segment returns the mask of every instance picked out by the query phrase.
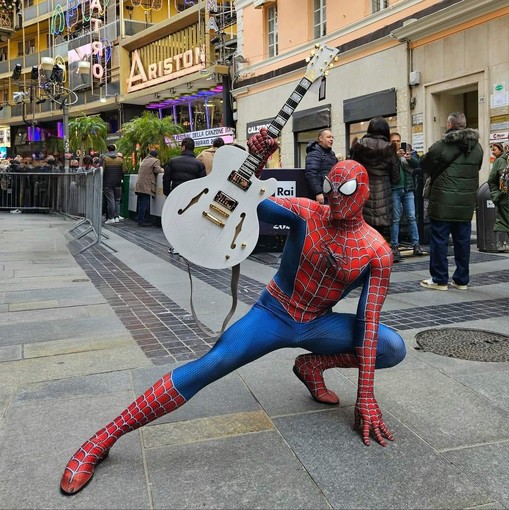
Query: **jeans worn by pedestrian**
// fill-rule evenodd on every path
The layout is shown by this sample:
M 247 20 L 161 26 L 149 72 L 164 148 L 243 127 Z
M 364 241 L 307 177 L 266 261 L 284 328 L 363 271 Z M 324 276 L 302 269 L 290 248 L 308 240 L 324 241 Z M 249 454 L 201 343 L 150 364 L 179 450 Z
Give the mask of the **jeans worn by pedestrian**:
M 415 209 L 415 199 L 413 191 L 405 191 L 404 188 L 400 188 L 392 190 L 393 212 L 393 216 L 391 230 L 391 247 L 397 247 L 399 243 L 400 222 L 403 214 L 405 215 L 409 225 L 409 232 L 412 245 L 413 246 L 419 245 L 419 237 Z
M 456 268 L 452 276 L 452 281 L 461 286 L 466 286 L 469 282 L 469 265 L 471 246 L 470 247 L 471 229 L 471 222 L 467 222 L 439 221 L 430 219 L 430 274 L 434 283 L 441 285 L 447 285 L 449 280 L 448 265 L 448 258 L 447 260 L 449 235 L 452 236 L 454 251 L 454 257 Z
M 104 187 L 103 191 L 106 203 L 106 213 L 107 219 L 114 219 L 116 216 L 115 200 L 114 193 L 114 188 L 110 187 Z
M 149 214 L 150 206 L 150 194 L 138 193 L 138 224 L 145 226 L 149 224 L 147 220 L 147 215 Z

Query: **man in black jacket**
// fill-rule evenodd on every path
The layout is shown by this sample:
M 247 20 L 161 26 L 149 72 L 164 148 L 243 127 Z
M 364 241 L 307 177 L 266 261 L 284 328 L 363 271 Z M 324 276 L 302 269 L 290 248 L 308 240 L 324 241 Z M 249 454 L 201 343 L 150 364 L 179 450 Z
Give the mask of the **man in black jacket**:
M 166 197 L 179 185 L 186 181 L 206 176 L 206 172 L 204 164 L 196 158 L 194 151 L 195 146 L 193 138 L 184 138 L 181 143 L 181 155 L 174 158 L 164 166 L 163 187 L 163 192 Z
M 305 175 L 311 194 L 319 204 L 324 204 L 323 183 L 325 177 L 331 169 L 338 161 L 335 154 L 332 150 L 332 146 L 334 141 L 334 137 L 332 133 L 329 129 L 324 129 L 319 132 L 317 140 L 309 143 L 306 148 Z
M 124 165 L 123 158 L 118 156 L 115 144 L 107 145 L 108 152 L 106 152 L 102 160 L 103 172 L 103 192 L 106 202 L 106 224 L 118 222 L 120 218 L 117 213 L 116 209 L 115 196 L 118 192 L 118 188 L 121 188 L 124 169 Z

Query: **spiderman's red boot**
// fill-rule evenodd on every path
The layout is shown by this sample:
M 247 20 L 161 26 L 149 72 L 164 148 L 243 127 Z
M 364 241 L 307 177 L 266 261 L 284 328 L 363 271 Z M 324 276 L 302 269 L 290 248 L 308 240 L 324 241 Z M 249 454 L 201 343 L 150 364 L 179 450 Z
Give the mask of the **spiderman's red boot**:
M 110 449 L 121 436 L 151 422 L 157 418 L 166 414 L 183 405 L 186 401 L 174 386 L 170 373 L 166 375 L 142 395 L 109 424 L 94 435 L 90 440 L 86 441 L 72 457 L 65 468 L 61 481 L 60 487 L 62 492 L 69 495 L 75 494 L 86 486 L 93 476 L 95 468 L 99 463 L 107 457 Z
M 358 363 L 354 355 L 350 354 L 326 355 L 305 354 L 297 356 L 293 369 L 294 373 L 304 384 L 309 391 L 313 399 L 318 402 L 329 405 L 335 405 L 339 404 L 339 398 L 336 393 L 328 389 L 325 385 L 323 375 L 323 371 L 327 369 L 337 367 L 346 368 L 357 367 Z

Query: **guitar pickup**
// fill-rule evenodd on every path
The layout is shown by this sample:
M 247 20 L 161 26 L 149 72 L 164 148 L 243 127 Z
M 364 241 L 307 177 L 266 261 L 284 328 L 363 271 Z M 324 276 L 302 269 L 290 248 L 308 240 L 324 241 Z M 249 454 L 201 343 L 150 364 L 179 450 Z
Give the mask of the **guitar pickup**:
M 227 209 L 228 211 L 232 212 L 237 207 L 238 203 L 239 202 L 222 191 L 218 191 L 213 200 L 218 204 Z
M 228 177 L 228 181 L 229 181 L 244 191 L 248 190 L 252 183 L 251 181 L 243 176 L 238 172 L 236 171 L 232 171 Z

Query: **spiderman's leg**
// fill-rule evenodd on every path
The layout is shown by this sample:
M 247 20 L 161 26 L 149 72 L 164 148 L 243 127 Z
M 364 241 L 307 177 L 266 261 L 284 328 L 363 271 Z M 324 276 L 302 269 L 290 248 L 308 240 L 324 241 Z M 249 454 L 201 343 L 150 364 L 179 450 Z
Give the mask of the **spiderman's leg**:
M 107 456 L 110 449 L 121 436 L 151 422 L 157 418 L 177 409 L 204 387 L 245 364 L 273 350 L 286 346 L 284 339 L 292 336 L 285 333 L 285 325 L 280 323 L 266 310 L 255 305 L 247 315 L 229 328 L 206 355 L 199 359 L 184 365 L 167 374 L 138 398 L 116 418 L 84 443 L 67 464 L 61 482 L 61 490 L 66 494 L 74 494 L 80 490 L 91 480 L 96 466 Z
M 354 343 L 353 338 L 356 325 L 355 315 L 333 313 L 316 320 L 307 336 L 315 336 L 318 340 L 308 340 L 302 345 L 313 353 L 297 356 L 293 370 L 297 377 L 304 383 L 314 400 L 321 403 L 332 405 L 340 403 L 337 394 L 327 388 L 324 381 L 323 372 L 330 368 L 346 368 L 359 367 L 354 351 Z M 405 357 L 406 351 L 402 338 L 392 329 L 380 324 L 377 347 L 376 368 L 386 368 L 396 365 Z M 341 341 L 337 339 L 340 331 Z
M 84 443 L 68 462 L 61 480 L 60 488 L 64 494 L 74 494 L 83 488 L 92 478 L 95 468 L 108 454 L 111 447 L 121 436 L 144 425 L 184 404 L 186 400 L 174 386 L 172 379 L 171 371 L 140 396 L 116 418 Z

